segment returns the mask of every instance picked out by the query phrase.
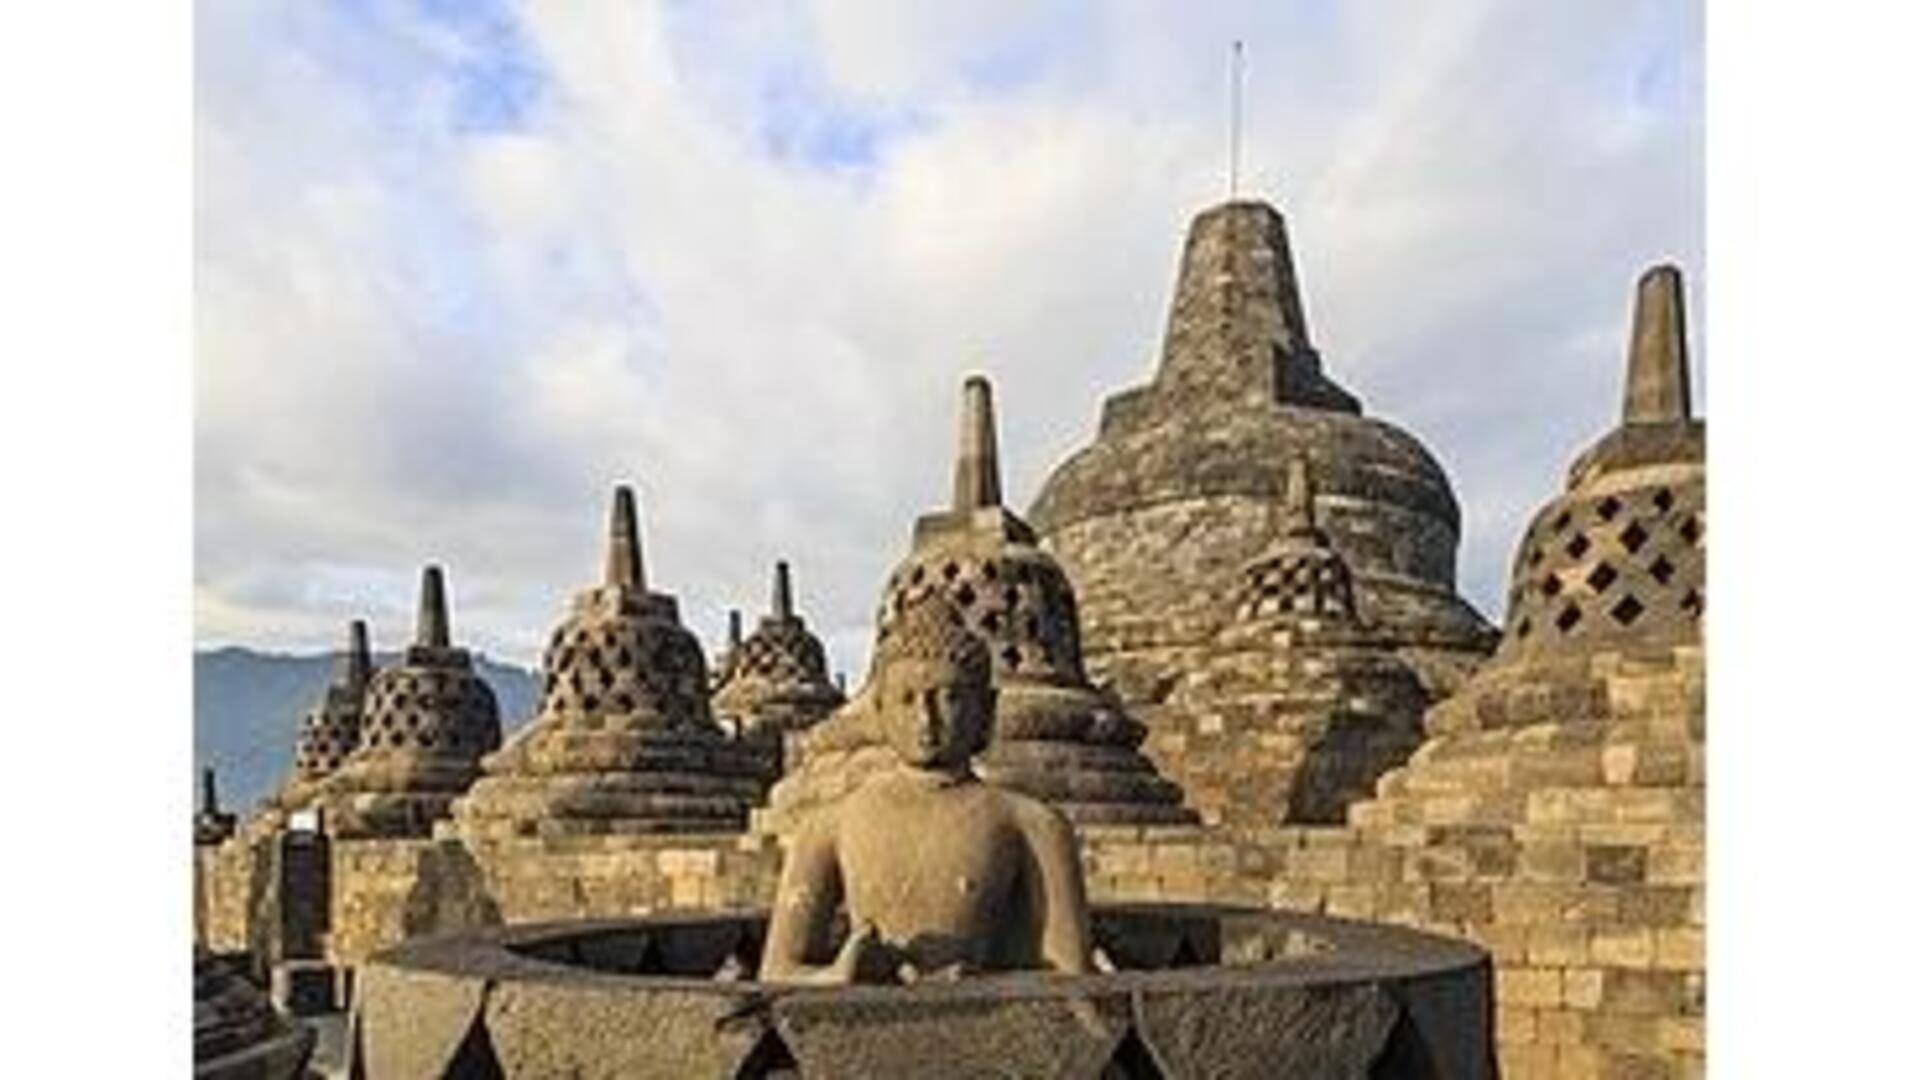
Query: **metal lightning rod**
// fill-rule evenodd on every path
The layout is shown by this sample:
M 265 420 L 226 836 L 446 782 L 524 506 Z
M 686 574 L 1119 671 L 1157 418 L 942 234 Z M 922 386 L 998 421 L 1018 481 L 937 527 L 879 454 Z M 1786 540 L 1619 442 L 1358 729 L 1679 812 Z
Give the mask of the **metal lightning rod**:
M 1233 41 L 1230 83 L 1230 131 L 1229 200 L 1237 198 L 1240 164 L 1243 117 L 1243 97 L 1244 51 L 1242 41 Z

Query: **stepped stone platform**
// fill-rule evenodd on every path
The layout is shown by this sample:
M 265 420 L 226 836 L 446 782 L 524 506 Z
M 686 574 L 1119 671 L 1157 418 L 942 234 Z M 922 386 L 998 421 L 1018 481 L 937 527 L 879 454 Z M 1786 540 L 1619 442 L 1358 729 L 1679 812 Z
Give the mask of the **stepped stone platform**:
M 357 1065 L 369 1077 L 503 1076 L 648 1077 L 1169 1077 L 1174 1078 L 1491 1077 L 1491 974 L 1486 954 L 1472 945 L 1394 927 L 1218 906 L 1135 905 L 1094 910 L 1094 939 L 1117 971 L 1077 978 L 1020 973 L 909 986 L 794 987 L 753 982 L 766 925 L 758 912 L 525 926 L 408 942 L 363 965 L 350 1039 Z

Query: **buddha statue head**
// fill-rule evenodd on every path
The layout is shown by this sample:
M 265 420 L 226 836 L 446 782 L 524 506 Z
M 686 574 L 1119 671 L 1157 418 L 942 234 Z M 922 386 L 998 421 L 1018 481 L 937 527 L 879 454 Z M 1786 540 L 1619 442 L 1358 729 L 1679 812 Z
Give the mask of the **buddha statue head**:
M 876 703 L 884 736 L 903 764 L 930 770 L 962 770 L 990 739 L 996 695 L 992 682 L 992 660 L 985 644 L 965 627 L 959 612 L 941 597 L 930 596 L 904 610 L 879 643 L 874 668 Z

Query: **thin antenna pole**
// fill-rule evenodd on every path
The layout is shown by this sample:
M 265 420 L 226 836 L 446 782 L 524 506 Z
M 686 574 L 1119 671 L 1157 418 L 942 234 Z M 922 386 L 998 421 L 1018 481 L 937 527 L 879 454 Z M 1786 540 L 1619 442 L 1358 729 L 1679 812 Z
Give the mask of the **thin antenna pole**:
M 1240 164 L 1243 117 L 1243 95 L 1244 51 L 1242 41 L 1236 39 L 1233 43 L 1230 82 L 1230 134 L 1229 199 L 1237 198 Z

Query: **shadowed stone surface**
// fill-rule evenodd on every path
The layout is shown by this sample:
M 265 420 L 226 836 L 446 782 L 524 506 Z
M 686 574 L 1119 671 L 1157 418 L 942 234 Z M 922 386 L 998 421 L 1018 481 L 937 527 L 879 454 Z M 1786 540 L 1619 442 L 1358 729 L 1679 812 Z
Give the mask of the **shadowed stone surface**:
M 1134 907 L 1095 911 L 1103 952 L 1138 956 L 1129 939 L 1182 938 L 1181 968 L 1074 977 L 1015 974 L 907 987 L 792 988 L 738 980 L 738 957 L 763 933 L 763 918 L 750 915 L 513 927 L 458 937 L 412 941 L 368 962 L 371 993 L 364 1006 L 405 1014 L 417 989 L 425 1024 L 366 1024 L 359 1047 L 370 1077 L 427 1077 L 464 1046 L 485 1045 L 506 1076 L 734 1077 L 763 1075 L 771 1062 L 791 1061 L 798 1077 L 1088 1077 L 1139 1075 L 1142 1063 L 1169 1077 L 1490 1077 L 1490 979 L 1485 953 L 1461 943 L 1394 928 L 1279 913 L 1195 906 Z M 1256 939 L 1294 943 L 1269 959 L 1241 966 L 1221 963 Z M 701 934 L 706 946 L 676 949 L 671 940 Z M 471 985 L 465 996 L 449 991 L 450 978 Z
M 455 827 L 461 835 L 481 840 L 563 833 L 726 831 L 744 827 L 748 806 L 760 795 L 765 757 L 723 734 L 710 715 L 704 654 L 697 639 L 681 626 L 674 597 L 647 591 L 633 493 L 624 486 L 615 490 L 604 584 L 576 595 L 569 617 L 552 633 L 544 659 L 544 687 L 539 716 L 514 741 L 482 762 L 486 774 L 454 808 Z
M 242 962 L 196 949 L 194 958 L 193 1061 L 196 1080 L 292 1080 L 301 1076 L 314 1044 L 314 1033 L 277 1015 L 264 992 L 245 978 Z
M 1417 440 L 1389 424 L 1360 416 L 1360 403 L 1326 377 L 1308 332 L 1282 217 L 1266 203 L 1243 201 L 1218 205 L 1197 216 L 1189 232 L 1171 307 L 1160 366 L 1153 381 L 1107 400 L 1096 440 L 1056 468 L 1033 503 L 1031 517 L 1045 547 L 1059 558 L 1079 590 L 1089 669 L 1134 708 L 1160 702 L 1231 616 L 1233 578 L 1267 541 L 1267 511 L 1284 495 L 1280 481 L 1290 459 L 1309 457 L 1323 528 L 1351 565 L 1359 606 L 1439 695 L 1451 691 L 1493 645 L 1494 632 L 1454 591 L 1454 563 L 1460 528 L 1458 507 L 1443 471 Z

